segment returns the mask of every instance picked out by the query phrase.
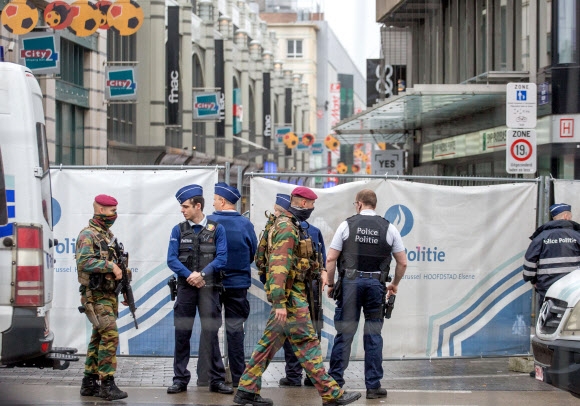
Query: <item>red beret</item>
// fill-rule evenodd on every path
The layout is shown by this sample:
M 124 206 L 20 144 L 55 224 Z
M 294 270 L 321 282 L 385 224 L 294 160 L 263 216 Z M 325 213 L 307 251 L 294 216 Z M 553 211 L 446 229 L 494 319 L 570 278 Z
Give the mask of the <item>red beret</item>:
M 95 197 L 95 202 L 103 206 L 117 206 L 118 204 L 117 200 L 113 197 L 108 195 L 102 194 Z
M 294 189 L 291 194 L 294 196 L 300 197 L 311 200 L 316 200 L 318 196 L 310 189 L 306 187 L 300 186 Z

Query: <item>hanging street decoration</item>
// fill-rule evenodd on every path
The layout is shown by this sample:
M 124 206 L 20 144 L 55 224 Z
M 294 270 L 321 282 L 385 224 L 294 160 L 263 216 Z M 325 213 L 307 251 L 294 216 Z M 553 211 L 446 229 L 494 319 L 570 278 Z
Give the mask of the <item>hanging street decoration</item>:
M 283 135 L 283 142 L 286 146 L 287 148 L 291 149 L 295 148 L 298 144 L 298 139 L 297 135 L 293 132 L 289 132 Z
M 325 137 L 324 143 L 326 147 L 327 148 L 332 151 L 336 151 L 338 150 L 340 146 L 340 142 L 332 135 L 330 134 Z
M 85 37 L 93 34 L 99 29 L 105 30 L 111 29 L 123 36 L 128 36 L 137 32 L 143 24 L 144 18 L 143 10 L 135 0 L 102 0 L 95 2 L 87 0 L 78 0 L 70 4 L 61 0 L 56 0 L 49 3 L 44 10 L 43 15 L 46 25 L 55 30 L 62 30 L 66 28 L 74 34 L 80 37 Z M 12 0 L 1 11 L 0 23 L 11 33 L 17 35 L 23 35 L 29 33 L 37 26 L 39 19 L 39 10 L 31 0 Z
M 302 144 L 308 147 L 312 146 L 314 144 L 315 140 L 315 136 L 309 133 L 304 133 L 301 139 Z

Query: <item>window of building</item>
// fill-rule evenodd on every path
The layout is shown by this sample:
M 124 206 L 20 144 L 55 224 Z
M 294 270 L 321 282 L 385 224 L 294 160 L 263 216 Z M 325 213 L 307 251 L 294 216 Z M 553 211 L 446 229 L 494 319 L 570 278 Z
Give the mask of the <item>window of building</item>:
M 287 57 L 290 58 L 302 58 L 303 56 L 303 40 L 295 39 L 290 39 L 292 40 L 287 40 Z
M 57 101 L 56 106 L 56 157 L 55 161 L 57 164 L 72 165 L 84 165 L 84 117 L 85 109 L 75 105 Z
M 85 48 L 61 37 L 60 64 L 61 68 L 61 80 L 82 87 L 84 86 L 84 64 Z
M 112 102 L 107 105 L 107 139 L 134 145 L 136 144 L 136 124 L 137 108 L 135 103 L 116 103 Z M 107 30 L 107 60 L 115 63 L 132 62 L 136 61 L 136 35 L 126 36 L 122 36 L 117 32 L 113 30 Z

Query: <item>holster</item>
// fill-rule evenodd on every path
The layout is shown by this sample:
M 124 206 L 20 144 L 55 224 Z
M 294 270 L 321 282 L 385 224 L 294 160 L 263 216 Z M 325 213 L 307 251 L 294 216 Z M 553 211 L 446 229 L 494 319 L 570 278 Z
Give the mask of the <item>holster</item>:
M 332 299 L 337 300 L 341 297 L 342 291 L 342 281 L 343 275 L 341 274 L 335 284 L 334 288 L 332 292 Z
M 94 307 L 92 303 L 86 302 L 88 303 L 84 303 L 84 307 L 85 311 L 84 312 L 88 319 L 94 327 L 98 329 L 99 327 L 99 321 L 94 309 Z

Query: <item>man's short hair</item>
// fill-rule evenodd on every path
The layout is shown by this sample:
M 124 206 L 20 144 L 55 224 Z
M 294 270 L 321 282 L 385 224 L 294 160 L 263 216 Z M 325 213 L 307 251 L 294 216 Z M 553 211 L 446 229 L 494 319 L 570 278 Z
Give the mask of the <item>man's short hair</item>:
M 367 189 L 362 189 L 364 190 L 359 191 L 356 196 L 356 201 L 361 203 L 366 206 L 372 207 L 374 209 L 376 208 L 377 202 L 377 198 L 376 194 L 373 190 Z
M 201 205 L 201 209 L 203 212 L 205 201 L 203 196 L 195 196 L 191 198 L 190 197 L 189 202 L 194 206 L 198 203 L 202 204 Z

